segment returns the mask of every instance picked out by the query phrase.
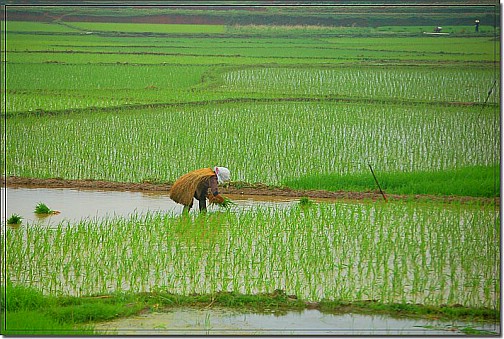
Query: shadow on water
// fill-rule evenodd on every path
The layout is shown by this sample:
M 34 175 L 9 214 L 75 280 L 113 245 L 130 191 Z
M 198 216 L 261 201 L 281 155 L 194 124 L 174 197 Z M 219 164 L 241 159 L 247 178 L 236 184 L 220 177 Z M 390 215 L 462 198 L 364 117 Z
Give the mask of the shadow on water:
M 183 307 L 164 312 L 155 312 L 98 324 L 95 328 L 100 334 L 131 335 L 278 335 L 418 335 L 434 335 L 439 336 L 464 334 L 464 329 L 468 327 L 481 334 L 497 334 L 500 328 L 496 325 L 474 325 L 461 323 L 388 317 L 381 315 L 339 314 L 338 315 L 323 313 L 317 310 L 311 309 L 300 311 L 292 311 L 279 315 L 274 313 L 268 314 L 247 313 L 225 308 L 212 308 L 206 309 Z

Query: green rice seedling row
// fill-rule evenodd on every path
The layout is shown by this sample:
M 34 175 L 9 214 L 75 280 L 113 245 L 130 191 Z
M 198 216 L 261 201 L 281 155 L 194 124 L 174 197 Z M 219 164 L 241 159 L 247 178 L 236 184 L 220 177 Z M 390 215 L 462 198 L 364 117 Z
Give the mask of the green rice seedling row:
M 336 69 L 303 69 L 281 68 L 268 68 L 248 69 L 224 73 L 224 89 L 246 92 L 275 92 L 287 95 L 313 95 L 317 96 L 332 95 L 348 98 L 362 97 L 366 98 L 381 99 L 419 100 L 433 102 L 439 101 L 458 102 L 484 102 L 487 96 L 488 88 L 492 85 L 496 75 L 493 70 L 475 69 L 445 69 L 441 72 L 437 69 L 425 69 L 397 68 L 393 70 L 385 68 L 342 68 Z
M 177 217 L 154 212 L 143 216 L 132 214 L 130 218 L 114 218 L 82 221 L 75 224 L 60 223 L 54 230 L 36 224 L 17 230 L 7 229 L 7 274 L 11 281 L 39 288 L 48 294 L 82 295 L 105 294 L 120 290 L 147 291 L 161 288 L 171 293 L 186 294 L 231 291 L 248 294 L 270 293 L 279 288 L 304 300 L 377 300 L 381 302 L 419 303 L 431 305 L 456 304 L 473 307 L 495 307 L 500 294 L 498 278 L 499 261 L 495 254 L 499 245 L 499 219 L 489 207 L 481 206 L 398 203 L 330 204 L 320 203 L 304 208 L 294 206 L 288 209 L 257 208 L 239 213 L 217 212 L 202 216 Z
M 209 65 L 298 64 L 326 66 L 332 64 L 340 64 L 367 65 L 371 64 L 386 65 L 390 63 L 412 65 L 426 64 L 440 66 L 440 62 L 444 65 L 451 67 L 450 63 L 463 63 L 463 67 L 484 65 L 492 69 L 492 62 L 498 61 L 500 56 L 495 53 L 495 45 L 486 38 L 470 38 L 429 39 L 416 37 L 402 38 L 361 38 L 357 37 L 321 38 L 316 39 L 299 36 L 256 38 L 244 39 L 240 36 L 223 38 L 201 37 L 196 36 L 191 38 L 171 36 L 167 37 L 144 36 L 140 39 L 133 37 L 101 36 L 80 34 L 60 35 L 43 35 L 9 32 L 7 43 L 7 57 L 10 62 L 21 63 L 42 63 L 50 61 L 64 63 L 112 63 L 116 62 L 150 64 L 170 63 L 175 64 L 202 64 Z
M 480 110 L 468 107 L 355 104 L 328 102 L 289 102 L 285 103 L 259 103 L 171 107 L 139 110 L 118 109 L 109 112 L 35 117 L 13 117 L 8 119 L 9 131 L 16 131 L 16 137 L 8 138 L 6 143 L 7 159 L 17 159 L 7 163 L 7 174 L 28 177 L 80 179 L 90 178 L 123 182 L 140 182 L 149 178 L 165 181 L 173 181 L 185 172 L 197 168 L 223 163 L 234 169 L 234 180 L 254 183 L 281 184 L 284 180 L 307 175 L 336 173 L 341 175 L 368 172 L 368 162 L 381 172 L 394 171 L 411 172 L 456 169 L 475 165 L 492 166 L 498 163 L 497 113 L 491 108 Z
M 374 67 L 301 68 L 297 67 L 253 68 L 229 71 L 227 67 L 221 67 L 211 70 L 208 66 L 162 65 L 141 65 L 103 64 L 99 65 L 75 64 L 8 64 L 6 75 L 7 84 L 6 109 L 7 114 L 39 110 L 54 111 L 90 107 L 108 107 L 128 104 L 149 103 L 185 102 L 208 98 L 265 97 L 324 97 L 329 96 L 347 99 L 362 99 L 431 102 L 483 103 L 487 101 L 488 91 L 498 74 L 488 69 L 442 69 L 414 69 L 398 67 L 394 70 Z
M 223 80 L 222 89 L 247 92 L 261 90 L 265 92 L 320 95 L 338 94 L 350 97 L 363 96 L 377 98 L 412 99 L 475 102 L 483 102 L 485 98 L 479 92 L 484 91 L 486 96 L 488 88 L 498 76 L 492 69 L 473 68 L 465 69 L 447 68 L 441 72 L 437 69 L 416 69 L 396 67 L 394 71 L 378 67 L 363 67 L 301 68 L 297 67 L 281 68 L 266 68 L 247 68 L 243 70 L 227 72 L 225 68 L 221 69 Z M 145 89 L 149 86 L 155 86 L 164 89 L 186 88 L 201 81 L 203 71 L 208 71 L 209 67 L 199 66 L 149 65 L 109 64 L 90 65 L 46 63 L 41 65 L 27 65 L 14 63 L 7 66 L 6 80 L 9 90 L 51 90 L 80 89 L 84 90 L 95 89 L 107 90 L 114 89 Z M 462 89 L 461 93 L 455 94 L 454 89 Z
M 450 196 L 449 195 L 479 197 L 499 197 L 500 177 L 499 178 L 500 164 L 492 166 L 470 166 L 449 170 L 405 172 L 401 171 L 379 172 L 380 187 L 388 193 L 393 194 L 432 194 Z M 366 191 L 377 186 L 371 173 L 358 173 L 350 175 L 333 174 L 318 174 L 302 176 L 296 176 L 283 182 L 285 186 L 296 189 L 313 189 L 335 191 Z
M 203 73 L 206 69 L 201 67 L 187 66 L 172 67 L 156 65 L 138 65 L 134 66 L 110 65 L 60 65 L 56 64 L 32 65 L 8 64 L 6 78 L 9 90 L 36 90 L 57 91 L 72 90 L 76 91 L 105 90 L 118 90 L 122 89 L 141 90 L 151 87 L 166 89 L 186 88 L 198 83 Z
M 49 111 L 66 110 L 76 108 L 117 106 L 127 104 L 131 104 L 172 101 L 188 88 L 198 84 L 202 75 L 206 68 L 181 66 L 177 67 L 171 67 L 158 65 L 150 66 L 92 65 L 59 65 L 55 64 L 35 65 L 24 65 L 14 64 L 7 67 L 7 82 L 6 111 L 10 114 L 21 112 L 41 110 Z

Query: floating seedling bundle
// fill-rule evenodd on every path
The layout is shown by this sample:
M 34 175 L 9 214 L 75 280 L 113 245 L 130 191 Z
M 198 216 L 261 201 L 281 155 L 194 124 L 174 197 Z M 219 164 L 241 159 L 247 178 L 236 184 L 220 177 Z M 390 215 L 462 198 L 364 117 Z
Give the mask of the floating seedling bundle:
M 60 211 L 52 210 L 45 204 L 43 203 L 38 203 L 35 208 L 34 213 L 36 213 L 38 215 L 43 215 L 41 216 L 48 215 L 56 215 L 61 213 Z
M 12 214 L 10 218 L 7 219 L 7 224 L 10 225 L 20 225 L 22 221 L 23 218 L 20 215 L 16 214 Z

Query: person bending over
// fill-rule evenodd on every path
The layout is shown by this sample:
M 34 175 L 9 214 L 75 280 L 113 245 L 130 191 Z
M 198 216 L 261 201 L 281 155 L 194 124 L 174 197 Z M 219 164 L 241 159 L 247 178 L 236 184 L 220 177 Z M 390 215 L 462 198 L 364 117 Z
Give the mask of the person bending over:
M 220 203 L 224 202 L 224 198 L 219 193 L 218 188 L 218 184 L 223 183 L 230 180 L 230 171 L 225 167 L 214 167 L 213 169 L 209 168 L 204 168 L 192 171 L 178 178 L 170 190 L 170 198 L 176 202 L 184 205 L 184 213 L 189 212 L 193 205 L 193 198 L 197 199 L 199 203 L 199 208 L 200 212 L 205 212 L 207 207 L 206 203 L 206 199 L 209 198 L 210 202 L 215 202 Z M 208 191 L 210 188 L 210 194 Z

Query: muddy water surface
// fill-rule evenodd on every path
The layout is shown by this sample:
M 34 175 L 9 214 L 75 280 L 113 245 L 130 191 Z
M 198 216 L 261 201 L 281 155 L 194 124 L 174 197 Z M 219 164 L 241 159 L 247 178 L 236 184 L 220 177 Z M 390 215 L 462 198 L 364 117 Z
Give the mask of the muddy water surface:
M 94 328 L 102 334 L 129 335 L 416 335 L 434 335 L 439 336 L 464 334 L 461 330 L 466 327 L 490 333 L 498 333 L 499 329 L 497 325 L 478 325 L 448 322 L 386 317 L 381 315 L 339 314 L 328 314 L 312 309 L 308 309 L 301 311 L 292 311 L 285 314 L 267 314 L 245 313 L 234 310 L 222 308 L 199 309 L 195 308 L 179 308 L 166 312 L 155 312 L 99 324 Z
M 98 218 L 110 216 L 127 216 L 132 213 L 141 214 L 150 211 L 160 211 L 166 213 L 181 214 L 183 207 L 170 199 L 167 192 L 142 192 L 99 190 L 83 190 L 64 188 L 11 188 L 1 188 L 2 200 L 1 212 L 2 224 L 14 213 L 23 216 L 23 224 L 39 223 L 47 225 L 56 225 L 62 221 L 69 221 L 73 222 L 90 218 Z M 296 203 L 299 199 L 295 198 L 236 195 L 225 195 L 238 204 L 234 208 L 238 211 L 258 206 L 286 207 Z M 50 209 L 60 211 L 60 214 L 40 217 L 34 213 L 35 206 L 41 202 L 45 203 Z M 210 206 L 207 210 L 212 211 L 219 210 L 218 206 Z M 198 213 L 197 203 L 195 200 L 195 207 L 190 213 Z

